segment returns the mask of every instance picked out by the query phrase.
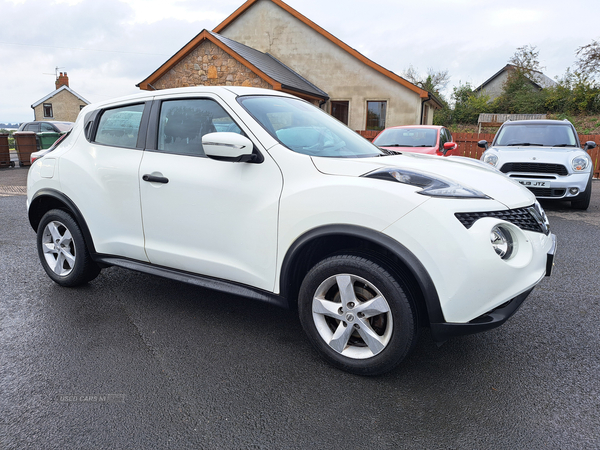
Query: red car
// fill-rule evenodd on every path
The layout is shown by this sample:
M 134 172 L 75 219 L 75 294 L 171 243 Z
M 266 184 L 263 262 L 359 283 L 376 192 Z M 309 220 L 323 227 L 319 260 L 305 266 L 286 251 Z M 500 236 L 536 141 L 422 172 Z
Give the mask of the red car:
M 430 125 L 406 125 L 387 128 L 380 132 L 372 142 L 377 146 L 389 150 L 404 152 L 411 152 L 444 156 L 458 156 L 458 146 L 453 140 L 451 133 L 446 127 Z

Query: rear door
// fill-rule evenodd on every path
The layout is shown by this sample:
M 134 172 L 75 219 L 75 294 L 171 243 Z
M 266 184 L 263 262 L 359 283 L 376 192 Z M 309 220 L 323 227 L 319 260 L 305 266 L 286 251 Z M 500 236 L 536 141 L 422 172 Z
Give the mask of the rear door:
M 78 206 L 85 219 L 93 238 L 95 248 L 98 253 L 121 256 L 143 261 L 147 261 L 143 243 L 143 233 L 141 217 L 140 192 L 138 175 L 145 139 L 147 118 L 149 114 L 151 102 L 140 102 L 101 109 L 86 119 L 85 131 L 77 136 L 73 148 L 65 153 L 60 159 L 60 169 L 62 174 L 69 174 L 61 177 L 61 188 Z

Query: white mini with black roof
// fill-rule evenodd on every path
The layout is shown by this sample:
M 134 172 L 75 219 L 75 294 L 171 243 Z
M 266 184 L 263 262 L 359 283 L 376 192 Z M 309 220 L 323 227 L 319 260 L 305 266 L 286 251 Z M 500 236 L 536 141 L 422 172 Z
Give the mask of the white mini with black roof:
M 485 141 L 481 141 L 477 144 L 486 150 L 480 159 L 493 166 L 531 190 L 537 198 L 548 200 L 563 200 L 570 201 L 573 208 L 583 210 L 589 207 L 592 189 L 593 163 L 588 151 L 596 147 L 596 142 L 587 141 L 582 149 L 577 132 L 572 124 L 567 120 L 522 120 L 505 122 L 498 131 L 491 146 Z

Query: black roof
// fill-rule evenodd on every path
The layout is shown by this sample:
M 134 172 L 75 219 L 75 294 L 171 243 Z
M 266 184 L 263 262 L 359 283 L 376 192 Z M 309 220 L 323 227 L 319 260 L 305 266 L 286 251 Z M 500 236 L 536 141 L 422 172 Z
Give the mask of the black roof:
M 543 120 L 529 120 L 507 121 L 503 123 L 503 126 L 520 125 L 555 125 L 572 126 L 571 122 L 567 120 L 553 120 L 545 119 Z
M 325 100 L 329 98 L 328 94 L 314 85 L 297 73 L 292 70 L 274 57 L 268 53 L 264 53 L 240 43 L 220 35 L 211 31 L 207 31 L 214 37 L 265 74 L 281 84 L 283 88 L 307 94 L 321 98 Z

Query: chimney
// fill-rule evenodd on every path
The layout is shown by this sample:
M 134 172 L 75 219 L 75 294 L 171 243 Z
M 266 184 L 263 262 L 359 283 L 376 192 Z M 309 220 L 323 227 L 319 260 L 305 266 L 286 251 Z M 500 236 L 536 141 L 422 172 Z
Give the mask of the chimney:
M 66 72 L 60 72 L 60 73 L 57 79 L 56 80 L 56 89 L 58 89 L 62 86 L 64 85 L 68 87 L 69 87 L 69 82 L 68 77 Z

